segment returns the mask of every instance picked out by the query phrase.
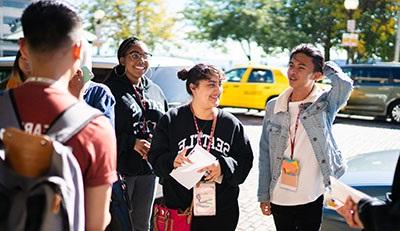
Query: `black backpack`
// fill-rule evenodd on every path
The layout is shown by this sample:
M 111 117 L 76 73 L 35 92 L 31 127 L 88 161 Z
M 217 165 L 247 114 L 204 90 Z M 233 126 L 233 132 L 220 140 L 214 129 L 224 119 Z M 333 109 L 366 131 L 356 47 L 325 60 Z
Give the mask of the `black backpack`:
M 84 127 L 94 118 L 102 114 L 101 112 L 88 106 L 83 102 L 76 103 L 63 112 L 50 127 L 45 135 L 35 137 L 41 139 L 41 144 L 51 143 L 52 152 L 49 167 L 44 173 L 37 177 L 25 176 L 11 167 L 11 151 L 7 149 L 7 139 L 16 142 L 19 135 L 26 137 L 35 136 L 24 132 L 21 128 L 12 104 L 12 91 L 5 91 L 0 97 L 0 177 L 0 230 L 14 230 L 18 231 L 35 230 L 45 231 L 50 230 L 72 230 L 83 231 L 85 226 L 84 211 L 84 196 L 82 174 L 79 165 L 70 148 L 62 144 L 67 141 Z M 30 156 L 29 150 L 24 149 L 25 145 L 21 144 L 21 152 Z M 33 164 L 25 160 L 23 164 Z

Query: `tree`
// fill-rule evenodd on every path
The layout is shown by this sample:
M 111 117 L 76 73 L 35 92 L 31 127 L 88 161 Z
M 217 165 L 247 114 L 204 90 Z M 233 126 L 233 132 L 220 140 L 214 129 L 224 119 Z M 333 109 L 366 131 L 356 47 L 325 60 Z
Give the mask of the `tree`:
M 188 19 L 195 29 L 189 33 L 189 38 L 191 39 L 203 41 L 211 41 L 215 43 L 224 42 L 229 39 L 231 39 L 240 43 L 243 50 L 250 61 L 251 57 L 251 43 L 256 41 L 257 36 L 256 32 L 266 26 L 264 22 L 267 17 L 265 14 L 267 8 L 274 3 L 268 0 L 227 0 L 223 1 L 219 0 L 194 0 L 189 3 L 187 7 L 183 12 L 186 19 Z
M 384 61 L 392 60 L 395 37 L 396 14 L 399 9 L 399 0 L 376 0 L 360 1 L 360 6 L 353 12 L 348 11 L 344 8 L 343 1 L 331 0 L 284 0 L 280 7 L 271 9 L 272 14 L 279 16 L 273 18 L 277 32 L 272 34 L 278 34 L 280 30 L 282 35 L 285 39 L 278 39 L 275 45 L 283 49 L 286 48 L 290 49 L 300 43 L 306 42 L 316 44 L 323 46 L 325 54 L 325 59 L 330 60 L 330 48 L 341 48 L 342 35 L 346 32 L 346 23 L 348 19 L 353 18 L 357 21 L 356 31 L 359 35 L 359 44 L 354 50 L 357 50 L 356 55 L 353 54 L 353 49 L 347 49 L 351 60 L 357 62 L 378 58 Z M 258 43 L 263 44 L 261 39 Z
M 395 45 L 397 13 L 400 9 L 400 0 L 394 0 L 389 1 L 379 0 L 371 0 L 369 1 L 361 1 L 357 14 L 355 15 L 357 19 L 357 28 L 359 28 L 359 44 L 357 48 L 357 55 L 356 59 L 360 61 L 367 61 L 373 59 L 380 59 L 383 61 L 392 61 L 394 56 Z
M 105 40 L 111 40 L 113 47 L 117 47 L 121 41 L 131 36 L 136 36 L 144 40 L 149 47 L 153 49 L 156 44 L 173 38 L 172 29 L 175 23 L 175 18 L 167 16 L 163 0 L 136 0 L 132 1 L 126 0 L 118 0 L 114 1 L 102 0 L 95 0 L 83 5 L 82 8 L 82 14 L 86 15 L 86 19 L 89 23 L 86 28 L 90 31 L 95 32 L 96 26 L 102 26 L 102 31 L 101 36 L 105 36 Z M 105 12 L 105 16 L 100 20 L 96 21 L 94 14 L 99 8 Z
M 267 34 L 267 37 L 273 36 L 269 40 L 276 38 L 274 45 L 282 49 L 291 49 L 295 46 L 301 43 L 309 43 L 321 45 L 324 49 L 325 59 L 329 60 L 330 56 L 330 48 L 339 46 L 342 32 L 345 27 L 345 12 L 342 1 L 332 0 L 283 0 L 281 5 L 270 9 L 272 15 L 276 16 L 271 19 L 275 26 L 274 33 Z M 270 43 L 264 43 L 262 39 L 258 42 L 265 48 L 270 46 Z M 266 34 L 267 32 L 262 33 Z
M 232 39 L 241 43 L 243 48 L 253 42 L 261 46 L 267 54 L 279 51 L 289 50 L 301 43 L 310 43 L 323 46 L 326 61 L 330 59 L 330 52 L 332 48 L 342 48 L 342 36 L 347 30 L 346 25 L 347 19 L 354 18 L 357 23 L 356 27 L 359 34 L 359 46 L 348 51 L 356 50 L 357 55 L 353 57 L 357 62 L 366 60 L 379 58 L 385 61 L 392 60 L 395 37 L 396 13 L 399 9 L 399 0 L 375 0 L 361 1 L 358 9 L 353 12 L 349 12 L 344 8 L 343 1 L 331 0 L 233 0 L 194 0 L 183 13 L 197 30 L 192 32 L 188 38 L 199 40 L 205 40 L 214 42 Z

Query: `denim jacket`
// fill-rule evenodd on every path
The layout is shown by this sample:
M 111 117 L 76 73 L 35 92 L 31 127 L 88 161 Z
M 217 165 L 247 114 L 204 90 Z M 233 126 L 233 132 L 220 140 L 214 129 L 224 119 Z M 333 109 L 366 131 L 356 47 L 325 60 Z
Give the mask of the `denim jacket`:
M 346 104 L 352 90 L 352 80 L 345 74 L 341 70 L 336 64 L 329 62 L 324 66 L 324 75 L 331 80 L 331 89 L 322 93 L 313 103 L 305 103 L 305 108 L 300 115 L 300 120 L 309 138 L 323 177 L 323 182 L 326 187 L 330 185 L 329 176 L 341 177 L 344 174 L 346 166 L 332 134 L 332 124 L 340 108 Z M 258 202 L 266 202 L 270 200 L 271 193 L 276 185 L 281 172 L 281 167 L 283 156 L 288 144 L 290 123 L 288 110 L 286 105 L 286 110 L 274 110 L 278 99 L 274 99 L 267 103 L 260 142 L 259 169 Z

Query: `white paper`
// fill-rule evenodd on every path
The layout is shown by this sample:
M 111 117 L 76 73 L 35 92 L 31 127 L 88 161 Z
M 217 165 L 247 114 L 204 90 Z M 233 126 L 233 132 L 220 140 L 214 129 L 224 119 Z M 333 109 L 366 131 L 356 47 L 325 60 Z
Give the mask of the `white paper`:
M 197 144 L 188 155 L 188 159 L 192 161 L 192 164 L 188 164 L 177 168 L 173 170 L 170 174 L 175 180 L 188 189 L 191 189 L 194 185 L 200 181 L 205 172 L 197 172 L 198 170 L 211 164 L 217 160 L 213 155 Z
M 364 193 L 345 184 L 335 178 L 331 176 L 330 178 L 331 184 L 331 192 L 327 193 L 326 197 L 327 205 L 327 206 L 331 208 L 336 209 L 342 206 L 345 202 L 349 195 L 357 204 L 362 198 L 371 198 L 370 196 Z

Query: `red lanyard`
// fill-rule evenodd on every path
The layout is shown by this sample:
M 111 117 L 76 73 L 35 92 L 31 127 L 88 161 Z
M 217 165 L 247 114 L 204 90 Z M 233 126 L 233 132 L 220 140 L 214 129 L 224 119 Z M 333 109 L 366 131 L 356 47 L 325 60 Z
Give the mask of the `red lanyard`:
M 207 151 L 210 152 L 211 146 L 212 141 L 213 143 L 213 138 L 216 125 L 217 117 L 216 115 L 213 115 L 213 120 L 211 129 L 210 134 L 210 135 L 208 138 L 208 142 Z M 193 109 L 192 110 L 192 106 L 190 103 L 190 108 L 192 112 L 194 122 L 197 133 L 198 134 L 197 139 L 197 143 L 201 146 L 202 146 L 201 142 L 201 138 L 203 134 L 203 131 L 199 129 L 198 123 L 196 117 L 195 117 Z
M 290 127 L 289 130 L 290 140 L 290 144 L 291 150 L 290 159 L 293 160 L 295 144 L 296 135 L 299 123 L 300 117 L 301 112 L 304 110 L 304 105 L 302 102 L 299 106 L 299 112 L 298 112 L 295 124 L 295 128 L 293 138 L 291 133 L 290 131 Z
M 135 86 L 133 86 L 135 97 L 139 102 L 140 103 L 139 106 L 141 107 L 142 111 L 143 123 L 142 132 L 146 132 L 147 130 L 147 126 L 146 119 L 144 115 L 146 109 L 144 103 L 143 104 L 144 98 L 144 92 L 142 92 L 142 94 L 143 96 L 140 95 Z

